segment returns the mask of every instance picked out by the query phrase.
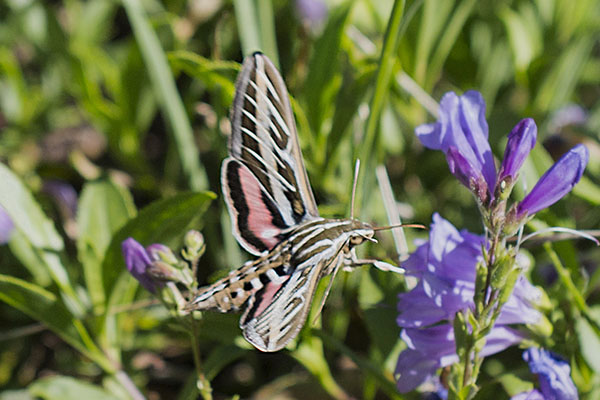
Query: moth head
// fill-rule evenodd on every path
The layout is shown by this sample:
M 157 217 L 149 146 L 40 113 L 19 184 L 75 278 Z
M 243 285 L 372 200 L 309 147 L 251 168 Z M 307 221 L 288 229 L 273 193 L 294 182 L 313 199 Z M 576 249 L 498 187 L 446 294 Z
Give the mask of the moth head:
M 371 241 L 376 243 L 378 241 L 373 238 L 375 232 L 372 226 L 366 223 L 356 220 L 352 220 L 352 229 L 349 240 L 349 245 L 351 248 L 358 245 L 362 244 L 366 240 Z

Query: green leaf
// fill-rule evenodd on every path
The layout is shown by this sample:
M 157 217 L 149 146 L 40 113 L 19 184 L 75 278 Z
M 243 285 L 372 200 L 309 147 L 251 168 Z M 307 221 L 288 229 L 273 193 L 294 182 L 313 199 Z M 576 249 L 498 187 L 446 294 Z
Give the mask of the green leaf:
M 203 192 L 197 193 L 185 192 L 172 197 L 154 202 L 140 211 L 137 217 L 131 220 L 114 235 L 104 259 L 102 268 L 104 288 L 106 295 L 110 295 L 117 279 L 121 273 L 126 271 L 121 251 L 121 242 L 131 236 L 144 245 L 149 245 L 153 243 L 162 243 L 166 245 L 180 245 L 183 236 L 189 228 L 196 225 L 212 200 L 217 196 L 211 192 Z
M 203 82 L 209 89 L 214 90 L 221 89 L 223 96 L 223 102 L 229 107 L 233 100 L 235 89 L 235 80 L 237 73 L 242 69 L 239 63 L 227 61 L 213 61 L 191 52 L 187 51 L 175 51 L 168 54 L 170 64 L 174 70 L 182 70 L 189 75 Z
M 194 141 L 193 132 L 182 101 L 179 95 L 164 52 L 157 36 L 147 21 L 141 2 L 137 0 L 123 0 L 123 4 L 127 14 L 146 66 L 157 98 L 164 114 L 169 123 L 178 151 L 183 170 L 189 181 L 189 186 L 195 190 L 205 189 L 208 185 L 206 174 L 200 163 L 199 153 Z
M 0 394 L 0 400 L 34 400 L 34 399 L 30 394 L 28 391 L 23 389 L 24 390 L 6 390 L 1 393 Z
M 52 278 L 59 288 L 65 302 L 76 315 L 83 314 L 83 308 L 71 284 L 65 268 L 58 254 L 63 250 L 64 245 L 61 237 L 55 229 L 51 220 L 47 218 L 29 190 L 23 184 L 15 174 L 0 162 L 0 182 L 2 182 L 2 190 L 0 190 L 0 204 L 10 216 L 17 229 L 23 233 L 23 240 L 27 240 L 36 251 L 39 257 L 43 262 Z
M 16 227 L 23 232 L 35 247 L 40 248 L 44 248 L 50 250 L 61 251 L 64 247 L 62 239 L 55 229 L 51 220 L 47 218 L 29 190 L 24 186 L 17 176 L 4 165 L 0 163 L 0 182 L 2 182 L 2 189 L 0 192 L 0 205 L 2 205 L 11 217 Z
M 98 313 L 105 301 L 104 290 L 102 286 L 102 261 L 114 233 L 126 223 L 128 219 L 134 216 L 136 212 L 131 196 L 129 192 L 109 181 L 99 181 L 86 184 L 83 188 L 78 208 L 77 220 L 79 235 L 77 242 L 78 256 L 82 264 L 87 288 L 94 307 Z
M 528 391 L 533 389 L 533 385 L 531 382 L 525 381 L 521 379 L 517 376 L 511 373 L 500 375 L 497 379 L 504 388 L 509 395 L 514 396 L 520 393 Z M 486 392 L 484 387 L 478 394 L 480 399 L 490 398 L 490 396 L 493 396 L 498 393 L 488 392 Z M 488 397 L 482 396 L 480 395 L 488 393 Z M 495 388 L 496 390 L 499 388 Z
M 113 368 L 101 351 L 94 343 L 80 320 L 74 317 L 64 305 L 51 293 L 38 286 L 10 276 L 0 274 L 0 300 L 30 316 L 30 317 L 43 323 L 66 342 L 94 361 L 107 371 L 111 372 Z
M 306 102 L 307 116 L 312 129 L 315 134 L 319 135 L 326 111 L 332 103 L 331 98 L 334 94 L 331 89 L 333 85 L 340 85 L 334 78 L 337 72 L 337 61 L 341 43 L 342 35 L 346 27 L 352 4 L 351 2 L 346 2 L 332 11 L 328 19 L 328 22 L 323 33 L 319 39 L 315 44 L 315 49 L 310 59 L 308 73 L 306 80 Z
M 572 193 L 577 196 L 587 201 L 591 204 L 595 206 L 600 205 L 600 187 L 593 182 L 587 177 L 583 176 L 580 181 L 573 189 Z
M 45 264 L 38 251 L 34 248 L 21 231 L 15 230 L 11 235 L 9 246 L 12 253 L 29 271 L 33 277 L 34 282 L 43 287 L 48 286 L 52 281 Z
M 581 353 L 583 357 L 590 366 L 596 373 L 600 373 L 600 359 L 597 354 L 600 354 L 600 338 L 596 333 L 588 321 L 583 318 L 578 318 L 576 324 L 576 330 L 581 348 Z M 600 306 L 591 307 L 589 315 L 593 318 L 600 324 Z
M 54 376 L 40 379 L 39 379 L 29 386 L 29 391 L 33 396 L 40 397 L 45 400 L 79 400 L 83 399 L 88 400 L 119 400 L 119 398 L 107 392 L 102 388 L 97 386 L 74 378 L 63 376 Z

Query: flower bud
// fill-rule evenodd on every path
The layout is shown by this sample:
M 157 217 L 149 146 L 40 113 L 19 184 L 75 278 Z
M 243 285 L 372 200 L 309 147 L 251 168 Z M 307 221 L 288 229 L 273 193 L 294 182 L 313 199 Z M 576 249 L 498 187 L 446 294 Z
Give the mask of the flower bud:
M 535 122 L 530 117 L 522 120 L 514 127 L 509 136 L 499 174 L 498 181 L 501 182 L 506 178 L 510 177 L 512 182 L 515 182 L 518 175 L 518 172 L 526 158 L 536 143 L 537 129 Z
M 559 159 L 539 180 L 531 191 L 517 206 L 517 219 L 521 220 L 553 204 L 559 200 L 572 190 L 575 184 L 579 182 L 589 158 L 589 153 L 587 149 L 582 143 L 574 147 Z
M 153 244 L 145 248 L 153 261 L 162 261 L 171 265 L 175 265 L 179 262 L 176 256 L 175 256 L 170 248 L 162 244 Z
M 156 282 L 148 272 L 148 269 L 152 263 L 150 256 L 144 247 L 134 239 L 130 237 L 122 242 L 122 253 L 124 257 L 126 266 L 128 270 L 134 278 L 138 280 L 141 285 L 147 290 L 153 293 L 155 293 L 157 286 L 162 286 L 162 284 Z

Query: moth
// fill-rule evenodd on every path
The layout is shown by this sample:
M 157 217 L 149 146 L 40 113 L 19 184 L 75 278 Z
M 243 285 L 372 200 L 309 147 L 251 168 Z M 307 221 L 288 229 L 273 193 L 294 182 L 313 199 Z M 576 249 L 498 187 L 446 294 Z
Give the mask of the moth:
M 296 337 L 305 323 L 317 285 L 324 276 L 335 274 L 342 265 L 357 265 L 365 263 L 357 259 L 353 248 L 367 240 L 372 240 L 376 228 L 355 219 L 327 219 L 320 217 L 304 165 L 289 97 L 282 77 L 269 59 L 261 53 L 256 53 L 244 59 L 243 68 L 238 76 L 231 116 L 232 133 L 229 139 L 229 157 L 222 162 L 221 177 L 222 189 L 231 219 L 234 234 L 240 245 L 250 253 L 258 257 L 211 285 L 199 289 L 195 296 L 186 306 L 187 311 L 201 310 L 236 311 L 244 309 L 239 324 L 247 341 L 261 351 L 270 352 L 279 350 Z

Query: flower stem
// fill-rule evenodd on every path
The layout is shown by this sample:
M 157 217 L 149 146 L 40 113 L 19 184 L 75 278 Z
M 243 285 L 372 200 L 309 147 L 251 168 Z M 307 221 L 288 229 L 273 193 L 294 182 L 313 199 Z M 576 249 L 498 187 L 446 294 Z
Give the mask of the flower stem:
M 198 326 L 197 322 L 194 318 L 190 317 L 191 325 L 189 332 L 191 341 L 193 357 L 196 370 L 197 374 L 197 387 L 200 393 L 205 400 L 212 400 L 212 389 L 210 383 L 206 377 L 203 371 L 199 347 Z
M 146 400 L 143 394 L 142 394 L 126 372 L 122 370 L 118 370 L 114 375 L 116 379 L 127 392 L 133 400 Z
M 464 364 L 462 384 L 460 393 L 464 393 L 466 387 L 471 386 L 471 390 L 466 392 L 466 398 L 473 398 L 477 392 L 476 383 L 482 359 L 479 355 L 479 350 L 484 346 L 480 343 L 478 346 L 478 341 L 484 340 L 485 336 L 493 326 L 499 314 L 497 309 L 499 293 L 497 289 L 491 289 L 493 275 L 497 267 L 496 262 L 497 259 L 496 254 L 502 243 L 502 227 L 494 224 L 491 228 L 491 241 L 485 262 L 487 269 L 487 274 L 483 291 L 484 295 L 477 299 L 477 294 L 474 295 L 474 300 L 483 304 L 475 304 L 475 314 L 476 324 L 470 324 L 468 318 L 465 318 L 465 324 L 471 325 L 471 331 L 466 342 L 466 347 L 464 350 L 464 359 L 462 360 Z M 476 310 L 481 310 L 480 314 Z

